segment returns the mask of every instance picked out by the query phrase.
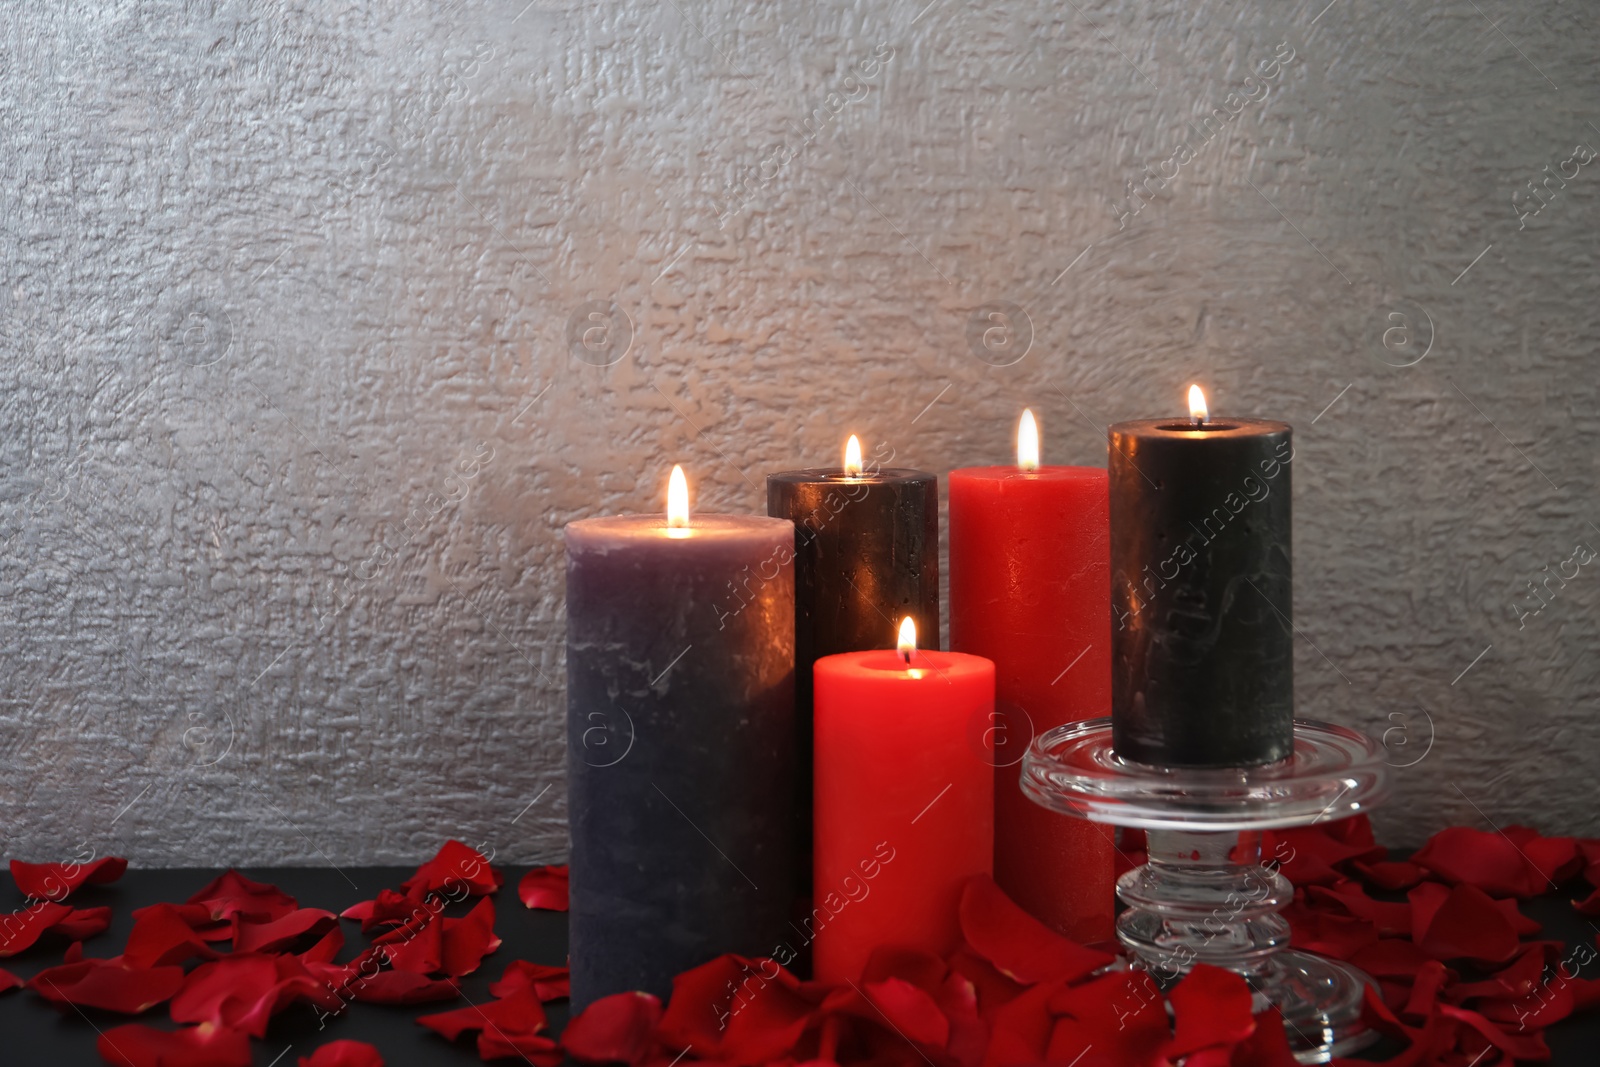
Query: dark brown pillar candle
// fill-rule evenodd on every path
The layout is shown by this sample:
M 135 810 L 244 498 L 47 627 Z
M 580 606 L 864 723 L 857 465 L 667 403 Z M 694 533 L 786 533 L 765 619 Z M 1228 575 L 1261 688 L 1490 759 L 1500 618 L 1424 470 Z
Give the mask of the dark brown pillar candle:
M 1157 766 L 1222 767 L 1262 765 L 1287 757 L 1293 748 L 1293 659 L 1291 541 L 1291 427 L 1283 422 L 1219 416 L 1206 421 L 1201 397 L 1198 416 L 1113 424 L 1109 433 L 1113 746 L 1122 758 Z
M 796 627 L 796 739 L 799 775 L 800 857 L 809 858 L 811 846 L 812 665 L 818 658 L 839 653 L 894 648 L 901 619 L 911 616 L 926 648 L 937 649 L 940 626 L 939 584 L 938 479 L 934 474 L 880 465 L 893 457 L 880 452 L 863 463 L 858 445 L 843 468 L 797 470 L 767 476 L 769 516 L 792 520 L 796 529 L 795 585 Z

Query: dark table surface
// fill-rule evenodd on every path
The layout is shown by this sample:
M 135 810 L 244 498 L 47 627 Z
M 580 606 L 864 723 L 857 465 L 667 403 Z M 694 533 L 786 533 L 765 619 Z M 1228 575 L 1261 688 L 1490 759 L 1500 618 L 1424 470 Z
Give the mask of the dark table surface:
M 376 1046 L 390 1067 L 481 1063 L 470 1040 L 451 1043 L 412 1022 L 418 1016 L 464 1006 L 465 1000 L 407 1007 L 357 1003 L 319 1030 L 319 1013 L 302 1002 L 275 1017 L 266 1040 L 254 1042 L 256 1067 L 291 1067 L 321 1044 L 338 1039 L 362 1040 Z M 0 996 L 0 1065 L 56 1066 L 103 1063 L 95 1049 L 97 1032 L 133 1021 L 166 1026 L 163 1005 L 137 1018 L 93 1010 L 58 1009 L 23 989 Z M 565 962 L 567 945 L 565 915 L 525 909 L 517 898 L 514 887 L 526 868 L 506 868 L 506 885 L 496 896 L 496 932 L 503 942 L 476 973 L 460 980 L 464 996 L 477 1004 L 492 999 L 487 988 L 514 958 L 559 965 Z M 112 906 L 111 928 L 84 943 L 85 956 L 118 955 L 132 926 L 132 910 L 162 901 L 181 902 L 216 876 L 216 870 L 130 870 L 118 884 L 83 888 L 70 899 L 76 907 Z M 398 885 L 413 873 L 413 867 L 332 869 L 312 868 L 242 869 L 246 877 L 273 884 L 296 897 L 302 906 L 337 911 Z M 1555 1064 L 1587 1067 L 1600 1062 L 1600 1014 L 1572 1018 L 1546 1031 Z M 1542 937 L 1564 940 L 1569 946 L 1594 943 L 1597 929 L 1574 911 L 1565 896 L 1548 896 L 1524 903 L 1523 910 L 1545 925 Z M 61 961 L 65 943 L 48 935 L 37 946 L 0 964 L 24 979 Z M 348 944 L 340 959 L 350 958 L 365 942 L 355 922 L 343 921 Z M 547 1005 L 553 1030 L 559 1032 L 567 1017 L 565 1001 Z M 12 888 L 10 900 L 0 896 L 0 910 L 18 910 L 24 903 Z

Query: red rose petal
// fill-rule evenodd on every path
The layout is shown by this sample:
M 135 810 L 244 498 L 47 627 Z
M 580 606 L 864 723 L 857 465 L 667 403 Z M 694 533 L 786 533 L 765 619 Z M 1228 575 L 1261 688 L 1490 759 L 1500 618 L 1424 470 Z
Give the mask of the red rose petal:
M 672 994 L 668 1000 L 660 1028 L 661 1038 L 675 1049 L 697 1048 L 709 1056 L 720 1046 L 731 1004 L 733 990 L 746 978 L 746 972 L 740 956 L 724 955 L 674 977 Z
M 1165 1002 L 1151 975 L 1142 970 L 1117 970 L 1083 984 L 1060 990 L 1049 1002 L 1049 1011 L 1064 1015 L 1056 1024 L 1046 1058 L 1055 1063 L 1062 1054 L 1069 1063 L 1073 1056 L 1084 1054 L 1086 1064 L 1095 1060 L 1097 1052 L 1109 1064 L 1122 1065 L 1165 1064 L 1169 1062 L 1161 1052 L 1171 1037 Z
M 467 896 L 481 896 L 498 890 L 503 883 L 503 877 L 491 867 L 488 860 L 483 854 L 459 841 L 453 839 L 446 842 L 434 857 L 419 867 L 414 875 L 401 884 L 406 892 L 434 893 L 444 891 L 451 896 L 464 888 Z
M 1030 987 L 997 1009 L 993 1014 L 990 1044 L 983 1067 L 1002 1067 L 1013 1064 L 1035 1063 L 1043 1060 L 1053 1035 L 1054 1025 L 1049 1006 L 1062 987 L 1061 982 L 1046 982 Z
M 489 986 L 489 992 L 495 997 L 507 997 L 519 989 L 531 989 L 542 1002 L 565 998 L 570 995 L 570 973 L 568 968 L 545 965 L 521 960 L 514 960 L 508 964 L 501 979 Z
M 108 884 L 120 878 L 127 868 L 127 859 L 107 856 L 86 864 L 70 863 L 55 863 L 33 864 L 14 859 L 10 861 L 10 871 L 19 890 L 28 898 L 59 903 L 79 887 L 86 884 Z
M 1385 890 L 1394 891 L 1411 888 L 1427 876 L 1427 870 L 1415 864 L 1404 861 L 1381 861 L 1366 863 L 1357 861 L 1350 864 L 1362 877 L 1369 884 Z
M 186 903 L 203 906 L 213 922 L 231 922 L 236 916 L 260 922 L 278 919 L 296 910 L 298 906 L 295 899 L 272 885 L 254 882 L 230 868 L 190 897 Z
M 518 896 L 527 908 L 560 911 L 567 911 L 569 907 L 569 892 L 568 865 L 538 867 L 530 870 L 518 882 Z
M 485 1061 L 514 1058 L 530 1063 L 535 1067 L 559 1067 L 565 1061 L 565 1052 L 553 1039 L 543 1035 L 507 1035 L 495 1029 L 485 1029 L 478 1034 L 477 1047 L 479 1057 Z
M 28 981 L 28 987 L 43 998 L 54 1003 L 96 1008 L 127 1014 L 138 1014 L 172 997 L 184 982 L 182 967 L 170 966 L 148 968 L 131 965 L 120 959 L 83 959 L 43 970 Z
M 75 941 L 79 941 L 100 934 L 108 928 L 110 921 L 110 908 L 106 906 L 82 909 L 72 909 L 69 914 L 58 920 L 52 928 L 54 932 Z
M 1355 917 L 1372 923 L 1380 936 L 1410 936 L 1413 928 L 1413 908 L 1407 903 L 1378 901 L 1371 898 L 1354 882 L 1344 881 L 1332 887 L 1310 886 L 1304 890 L 1307 902 L 1313 904 L 1334 904 Z
M 952 972 L 960 975 L 972 983 L 976 991 L 980 1015 L 987 1019 L 999 1007 L 1021 993 L 1025 987 L 1000 973 L 991 963 L 966 948 L 961 948 L 951 955 L 949 962 Z
M 949 1020 L 950 1034 L 946 1049 L 960 1067 L 981 1067 L 989 1040 L 989 1028 L 978 1013 L 976 988 L 972 982 L 960 974 L 950 973 L 936 992 L 937 1003 Z
M 129 1024 L 104 1032 L 97 1040 L 97 1051 L 106 1062 L 121 1067 L 251 1067 L 253 1059 L 248 1036 L 242 1032 L 207 1024 L 170 1031 L 158 1030 L 142 1024 Z
M 425 894 L 420 889 L 414 893 L 403 893 L 390 889 L 383 889 L 374 900 L 359 902 L 340 913 L 342 918 L 360 920 L 362 932 L 367 932 L 376 926 L 415 921 L 419 910 L 423 905 Z
M 1385 938 L 1365 946 L 1344 958 L 1369 975 L 1380 978 L 1404 978 L 1409 981 L 1432 959 L 1409 939 Z
M 376 939 L 374 943 L 382 946 L 390 964 L 393 969 L 427 975 L 440 971 L 443 952 L 443 923 L 429 914 L 420 927 L 409 924 Z
M 177 1022 L 209 1023 L 263 1037 L 272 1016 L 302 998 L 331 1010 L 342 1006 L 337 993 L 312 974 L 297 957 L 256 954 L 234 954 L 203 964 L 190 973 L 171 1004 L 170 1015 Z
M 643 992 L 626 992 L 605 997 L 595 1001 L 569 1023 L 562 1034 L 561 1044 L 574 1059 L 591 1064 L 624 1063 L 632 1065 L 641 1064 L 656 1046 L 654 1031 L 663 1014 L 659 999 Z
M 1528 830 L 1521 846 L 1506 834 L 1478 830 L 1468 827 L 1450 827 L 1435 834 L 1411 858 L 1412 863 L 1426 868 L 1452 884 L 1469 884 L 1493 896 L 1531 897 L 1545 892 L 1551 887 L 1550 879 L 1561 865 L 1573 863 L 1576 853 L 1561 843 L 1571 844 L 1571 839 L 1539 839 Z M 1529 847 L 1540 853 L 1549 868 L 1540 870 L 1526 855 Z
M 882 944 L 873 950 L 861 976 L 861 984 L 885 981 L 890 978 L 900 978 L 926 991 L 932 992 L 940 988 L 950 967 L 938 956 L 924 950 Z
M 766 1063 L 790 1052 L 814 1018 L 815 1005 L 800 994 L 795 978 L 771 959 L 745 960 L 747 970 L 729 1005 L 727 1029 L 717 1050 L 718 1058 L 737 1067 Z
M 1173 1007 L 1175 1020 L 1175 1033 L 1165 1052 L 1172 1058 L 1213 1046 L 1233 1046 L 1253 1034 L 1256 1026 L 1252 1006 L 1252 994 L 1246 981 L 1238 974 L 1201 963 L 1194 966 L 1170 991 L 1168 998 Z
M 459 988 L 453 979 L 434 980 L 411 971 L 381 971 L 368 977 L 358 979 L 349 986 L 353 999 L 361 1002 L 392 1004 L 414 1004 L 453 999 L 459 995 Z
M 1262 861 L 1277 865 L 1282 874 L 1296 885 L 1331 884 L 1348 876 L 1339 868 L 1346 863 L 1383 860 L 1386 850 L 1374 844 L 1369 823 L 1363 815 L 1335 822 L 1267 832 L 1262 837 Z
M 213 959 L 218 955 L 191 927 L 183 910 L 171 904 L 159 903 L 133 911 L 134 923 L 123 955 L 128 962 L 137 966 L 152 966 L 181 964 L 194 957 Z
M 317 1048 L 311 1056 L 298 1058 L 298 1067 L 384 1067 L 382 1056 L 375 1047 L 367 1043 L 353 1040 L 337 1040 Z
M 1298 1067 L 1298 1062 L 1295 1058 L 1288 1041 L 1283 1016 L 1275 1009 L 1270 1009 L 1257 1015 L 1255 1032 L 1234 1048 L 1230 1063 L 1231 1067 Z
M 1292 947 L 1343 960 L 1348 959 L 1378 941 L 1377 928 L 1368 921 L 1337 913 L 1328 909 L 1316 909 L 1296 902 L 1285 908 L 1281 914 L 1290 923 Z
M 960 925 L 967 944 L 976 954 L 992 963 L 1002 974 L 1024 984 L 1056 980 L 1069 981 L 1078 979 L 1112 962 L 1114 957 L 1086 948 L 1065 938 L 1025 912 L 1007 897 L 990 876 L 978 875 L 968 880 L 963 889 L 959 907 Z
M 502 941 L 494 932 L 495 912 L 493 901 L 485 897 L 467 915 L 459 919 L 447 918 L 443 920 L 441 968 L 445 974 L 455 977 L 467 975 L 477 970 L 486 955 L 497 950 Z
M 950 1022 L 930 993 L 903 979 L 891 977 L 882 981 L 863 984 L 863 991 L 891 1027 L 912 1042 L 937 1049 L 945 1048 L 950 1036 Z
M 453 1042 L 464 1033 L 478 1031 L 492 1031 L 504 1038 L 540 1034 L 547 1029 L 547 1019 L 539 1000 L 530 989 L 521 989 L 497 1000 L 450 1011 L 422 1016 L 415 1021 Z
M 233 941 L 233 951 L 238 952 L 281 952 L 307 937 L 320 937 L 337 925 L 337 917 L 331 912 L 313 908 L 303 908 L 289 913 L 278 919 L 261 922 L 240 919 Z
M 0 968 L 0 993 L 23 987 L 25 983 L 24 980 L 7 970 Z
M 1495 1047 L 1517 1059 L 1544 1061 L 1550 1059 L 1550 1051 L 1540 1034 L 1515 1035 L 1506 1032 L 1479 1013 L 1447 1004 L 1440 1004 L 1438 1010 L 1442 1016 L 1460 1021 L 1473 1028 Z
M 1501 999 L 1515 999 L 1530 995 L 1541 984 L 1547 959 L 1551 954 L 1548 945 L 1530 945 L 1520 952 L 1512 962 L 1483 981 L 1468 983 L 1451 982 L 1447 991 L 1447 998 L 1456 1004 L 1477 997 L 1485 997 Z
M 1441 960 L 1470 959 L 1494 962 L 1507 962 L 1518 949 L 1518 935 L 1506 915 L 1486 893 L 1472 885 L 1462 884 L 1448 889 L 1435 883 L 1423 883 L 1407 893 L 1414 910 L 1414 939 L 1420 948 Z
M 67 905 L 52 903 L 36 903 L 20 911 L 0 916 L 0 958 L 13 956 L 31 947 L 48 930 L 73 913 L 73 909 Z

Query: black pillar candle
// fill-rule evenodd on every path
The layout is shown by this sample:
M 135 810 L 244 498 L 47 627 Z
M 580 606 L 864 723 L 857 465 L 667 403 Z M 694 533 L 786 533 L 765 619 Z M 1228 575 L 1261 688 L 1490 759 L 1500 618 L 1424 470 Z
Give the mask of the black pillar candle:
M 1203 419 L 1203 397 L 1196 417 L 1116 423 L 1109 430 L 1109 460 L 1113 657 L 1112 713 L 1114 750 L 1125 759 L 1158 766 L 1221 767 L 1262 765 L 1289 756 L 1293 747 L 1293 661 L 1291 541 L 1291 427 L 1283 422 L 1238 418 Z
M 908 469 L 882 467 L 883 454 L 864 462 L 852 436 L 844 468 L 798 470 L 768 475 L 768 515 L 793 521 L 796 529 L 795 588 L 797 804 L 798 828 L 797 851 L 804 865 L 799 884 L 804 892 L 810 892 L 813 665 L 818 658 L 839 653 L 894 648 L 902 618 L 912 617 L 922 646 L 937 650 L 940 627 L 939 583 L 938 480 L 934 474 Z
M 567 525 L 567 712 L 571 898 L 569 929 L 573 1012 L 603 996 L 637 989 L 666 998 L 675 975 L 722 953 L 769 957 L 789 940 L 794 891 L 793 791 L 793 526 L 762 516 L 697 515 L 676 526 L 660 517 L 624 516 L 579 521 Z M 759 574 L 738 611 L 726 609 L 728 580 L 747 571 Z

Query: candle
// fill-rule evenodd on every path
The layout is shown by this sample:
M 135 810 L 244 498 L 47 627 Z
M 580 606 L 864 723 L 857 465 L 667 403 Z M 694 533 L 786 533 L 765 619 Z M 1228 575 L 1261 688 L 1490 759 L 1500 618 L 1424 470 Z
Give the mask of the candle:
M 797 849 L 802 858 L 811 855 L 812 664 L 825 655 L 892 647 L 894 620 L 910 615 L 927 645 L 937 649 L 940 620 L 939 598 L 938 481 L 936 475 L 908 469 L 882 467 L 894 454 L 864 462 L 858 438 L 849 436 L 842 468 L 797 470 L 767 476 L 769 515 L 793 521 L 796 527 L 796 737 L 799 769 Z M 803 870 L 800 885 L 810 884 Z
M 917 650 L 915 625 L 908 617 L 902 624 L 899 648 L 825 656 L 815 663 L 815 803 L 814 908 L 803 922 L 805 937 L 813 941 L 815 978 L 834 982 L 858 980 L 873 948 L 883 943 L 948 954 L 959 942 L 957 912 L 962 883 L 974 874 L 991 872 L 993 851 L 993 753 L 975 739 L 968 726 L 993 710 L 995 665 L 978 656 Z
M 1018 786 L 1020 762 L 1033 736 L 1064 723 L 1109 715 L 1111 662 L 1107 471 L 1100 467 L 1040 466 L 1039 432 L 1031 411 L 1024 411 L 1019 428 L 1017 465 L 959 469 L 950 474 L 950 637 L 953 650 L 981 655 L 996 663 L 996 715 L 988 730 L 994 740 L 995 836 L 994 875 L 999 884 L 1025 911 L 1080 943 L 1110 938 L 1113 918 L 1114 846 L 1108 829 L 1047 810 L 1025 798 Z
M 793 526 L 787 520 L 756 516 L 689 515 L 687 484 L 675 468 L 667 517 L 623 516 L 576 521 L 567 526 L 568 801 L 571 842 L 569 931 L 573 1011 L 602 996 L 636 989 L 666 997 L 673 976 L 723 952 L 765 956 L 786 931 L 793 899 Z M 729 578 L 748 569 L 764 577 L 747 587 L 748 604 L 734 614 L 720 610 Z
M 1293 661 L 1291 615 L 1291 427 L 1282 422 L 1208 416 L 1203 393 L 1191 387 L 1191 418 L 1125 422 L 1110 427 L 1110 501 L 1113 661 L 1112 706 L 1114 750 L 1124 758 L 1158 766 L 1223 767 L 1260 765 L 1288 757 L 1293 747 Z

